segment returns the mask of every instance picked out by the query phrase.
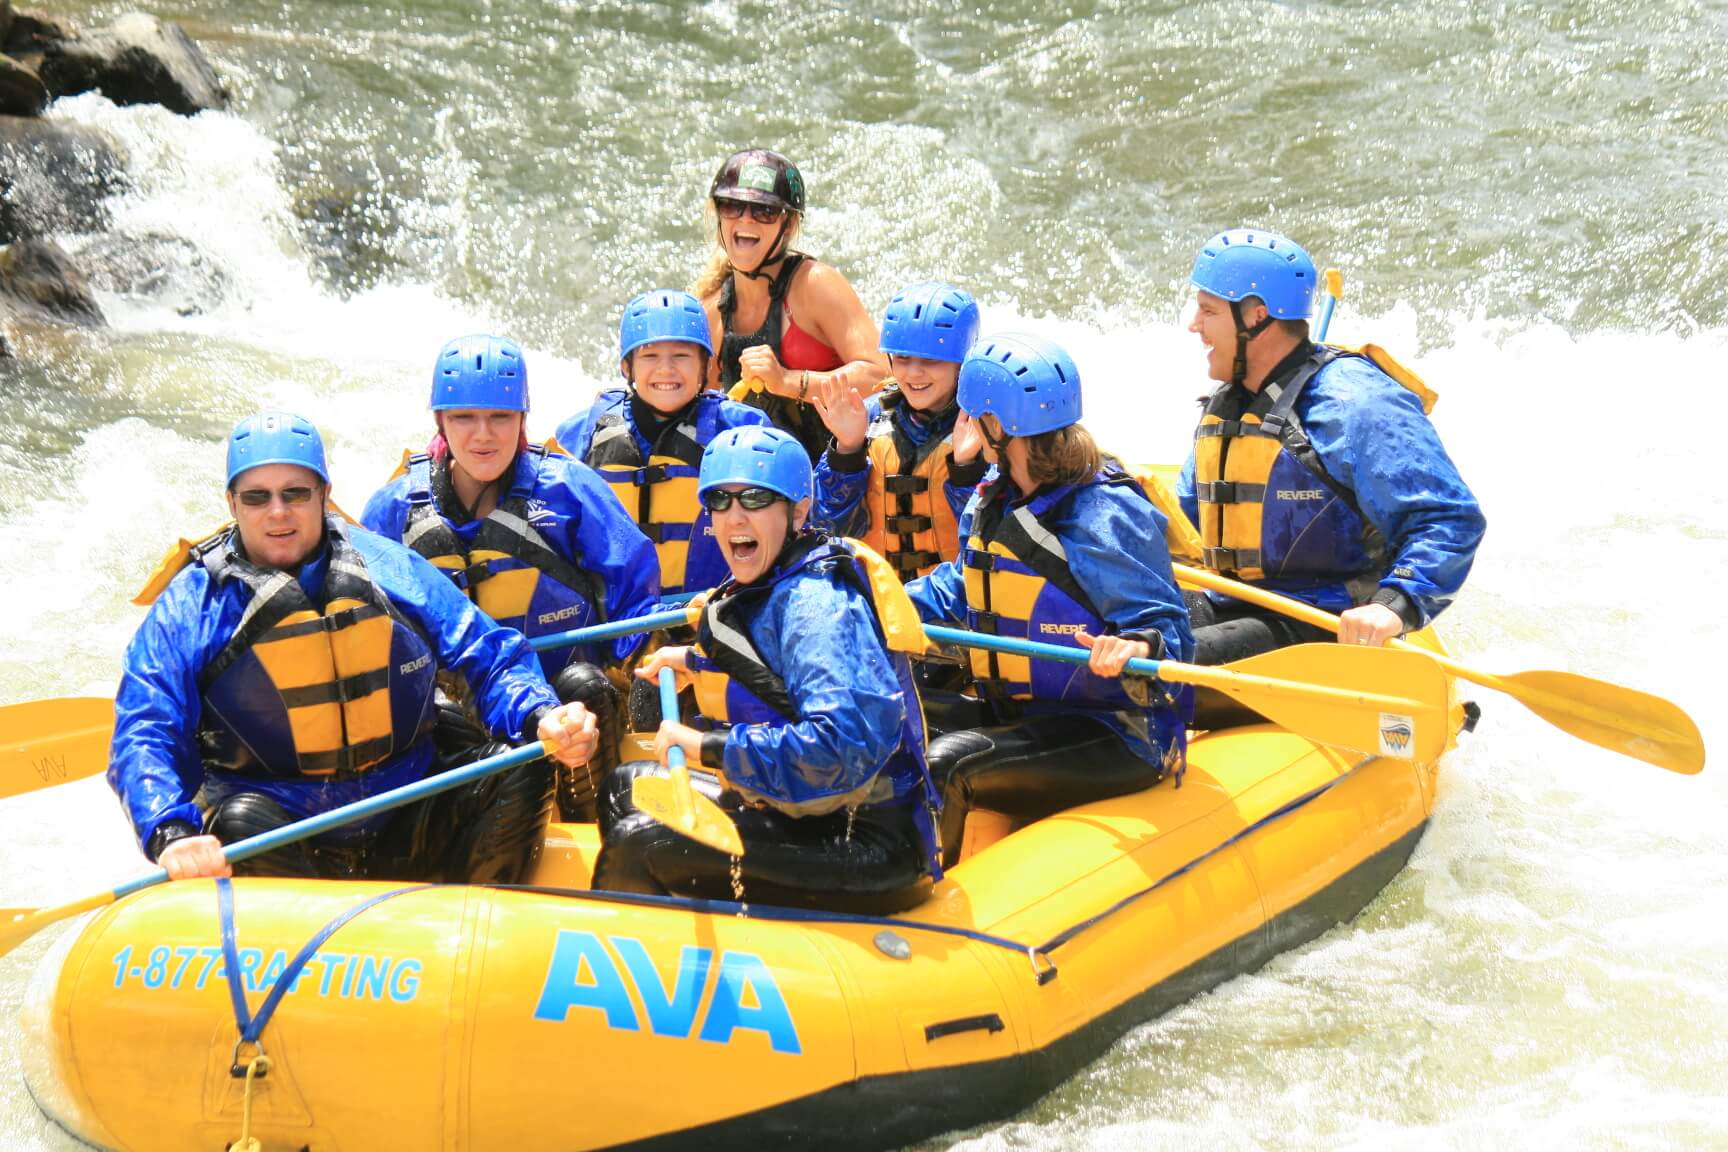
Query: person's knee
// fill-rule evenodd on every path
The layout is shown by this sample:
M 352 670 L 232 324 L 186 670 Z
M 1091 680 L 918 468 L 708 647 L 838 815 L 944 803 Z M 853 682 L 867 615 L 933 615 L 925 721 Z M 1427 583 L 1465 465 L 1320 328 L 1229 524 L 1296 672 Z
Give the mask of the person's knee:
M 227 844 L 281 828 L 295 822 L 295 817 L 275 800 L 261 793 L 243 792 L 228 796 L 208 812 L 205 822 L 205 831 Z
M 518 880 L 536 855 L 552 799 L 553 767 L 549 760 L 540 758 L 473 782 L 451 808 L 453 828 L 446 872 L 452 881 L 474 883 L 512 883 Z
M 204 831 L 227 845 L 286 827 L 296 822 L 296 817 L 277 801 L 262 793 L 240 792 L 224 798 L 206 814 Z M 293 843 L 234 865 L 235 875 L 293 877 L 309 877 L 319 873 L 305 843 Z
M 610 720 L 618 709 L 619 693 L 604 671 L 594 665 L 586 663 L 572 663 L 560 671 L 553 682 L 554 691 L 563 703 L 581 703 L 599 718 Z

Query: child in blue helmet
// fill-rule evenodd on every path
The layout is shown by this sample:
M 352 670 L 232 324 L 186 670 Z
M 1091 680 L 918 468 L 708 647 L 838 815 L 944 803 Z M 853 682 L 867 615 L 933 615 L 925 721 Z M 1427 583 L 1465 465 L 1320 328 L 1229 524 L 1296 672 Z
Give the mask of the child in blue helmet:
M 708 319 L 697 299 L 687 292 L 659 289 L 638 295 L 626 305 L 620 325 L 620 372 L 627 386 L 603 391 L 589 408 L 568 419 L 557 429 L 556 445 L 597 470 L 628 513 L 657 548 L 663 595 L 669 597 L 711 589 L 727 576 L 727 568 L 695 489 L 703 449 L 726 429 L 769 424 L 766 414 L 706 389 L 712 348 Z
M 293 414 L 265 411 L 240 422 L 229 437 L 227 501 L 234 523 L 197 544 L 172 551 L 138 601 L 151 607 L 125 654 L 108 777 L 132 821 L 142 849 L 175 879 L 230 875 L 220 847 L 421 779 L 436 768 L 432 735 L 434 676 L 444 673 L 464 684 L 487 731 L 505 742 L 552 738 L 561 767 L 578 769 L 595 751 L 598 733 L 582 704 L 560 705 L 521 636 L 477 612 L 438 571 L 402 545 L 350 524 L 332 511 L 323 442 L 312 424 Z M 234 869 L 252 875 L 514 882 L 535 850 L 553 776 L 544 759 L 396 811 L 381 814 L 254 858 Z
M 661 647 L 636 673 L 647 680 L 670 667 L 695 693 L 707 731 L 666 718 L 655 739 L 662 761 L 673 744 L 683 749 L 701 789 L 730 807 L 745 849 L 739 876 L 743 900 L 881 914 L 908 908 L 923 899 L 939 869 L 934 858 L 933 793 L 925 766 L 923 722 L 906 653 L 891 650 L 887 638 L 916 633 L 916 615 L 890 572 L 874 557 L 805 527 L 813 484 L 808 456 L 795 438 L 777 428 L 744 428 L 722 433 L 704 451 L 700 473 L 701 499 L 711 512 L 732 576 L 706 601 L 694 647 Z M 729 858 L 657 823 L 631 802 L 633 780 L 665 770 L 653 761 L 623 765 L 605 784 L 600 808 L 604 844 L 595 868 L 595 888 L 726 900 L 740 897 Z
M 947 284 L 926 281 L 898 291 L 885 310 L 880 347 L 889 360 L 893 384 L 867 399 L 839 377 L 824 383 L 811 398 L 833 438 L 818 464 L 813 522 L 828 531 L 860 539 L 884 557 L 905 581 L 924 574 L 959 554 L 958 518 L 988 466 L 981 453 L 982 440 L 961 412 L 956 399 L 959 367 L 978 336 L 980 308 L 969 293 Z
M 1070 806 L 1141 790 L 1183 766 L 1185 705 L 1158 683 L 1120 675 L 1130 657 L 1188 659 L 1193 642 L 1165 542 L 1165 520 L 1133 479 L 1107 466 L 1091 437 L 1081 426 L 1081 377 L 1063 349 L 1033 336 L 1003 336 L 981 342 L 966 358 L 959 373 L 959 403 L 982 432 L 995 472 L 969 503 L 961 520 L 961 555 L 906 588 L 925 621 L 958 623 L 974 631 L 1091 649 L 1087 671 L 1056 663 L 973 650 L 971 664 L 984 725 L 946 733 L 932 741 L 929 766 L 942 796 L 941 839 L 946 866 L 960 856 L 967 811 L 974 807 L 1029 821 Z
M 529 445 L 524 430 L 529 401 L 526 365 L 519 346 L 507 339 L 481 335 L 452 340 L 441 351 L 434 371 L 431 406 L 438 429 L 426 453 L 406 455 L 401 469 L 369 500 L 361 521 L 379 534 L 401 541 L 440 568 L 488 615 L 532 638 L 652 613 L 658 604 L 659 574 L 655 551 L 592 469 L 557 452 Z M 544 649 L 538 658 L 562 699 L 582 702 L 601 720 L 602 752 L 588 768 L 559 775 L 557 800 L 563 819 L 592 819 L 596 782 L 616 763 L 622 718 L 618 691 L 604 669 L 626 666 L 644 643 L 641 637 L 625 637 L 607 644 Z M 448 741 L 461 743 L 460 710 L 446 713 Z

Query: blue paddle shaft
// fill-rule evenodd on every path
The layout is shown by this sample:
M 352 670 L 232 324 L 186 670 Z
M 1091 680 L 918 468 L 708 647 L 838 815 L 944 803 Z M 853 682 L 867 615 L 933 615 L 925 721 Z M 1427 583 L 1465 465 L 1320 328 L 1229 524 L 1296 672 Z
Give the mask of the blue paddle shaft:
M 1314 338 L 1315 343 L 1323 342 L 1329 329 L 1329 327 L 1338 298 L 1332 294 L 1329 290 L 1325 290 L 1325 299 L 1321 316 L 1316 328 Z
M 653 614 L 575 630 L 532 638 L 529 643 L 533 650 L 540 651 L 597 642 L 661 628 L 684 624 L 688 621 L 688 611 L 683 608 L 673 608 Z
M 665 666 L 660 672 L 658 682 L 663 719 L 681 720 L 675 671 Z M 668 750 L 668 766 L 674 769 L 685 766 L 685 756 L 681 747 L 674 745 Z
M 429 777 L 298 821 L 225 846 L 222 852 L 229 863 L 236 863 L 315 836 L 333 828 L 411 803 L 546 755 L 546 748 L 541 743 L 531 743 L 468 765 Z M 168 880 L 166 869 L 157 869 L 113 889 L 115 899 Z
M 1089 663 L 1090 654 L 1088 650 L 1008 637 L 991 636 L 940 626 L 926 624 L 923 629 L 927 637 L 934 641 L 1005 653 L 1082 665 Z M 1153 677 L 1158 676 L 1162 661 L 1133 657 L 1127 662 L 1125 670 Z

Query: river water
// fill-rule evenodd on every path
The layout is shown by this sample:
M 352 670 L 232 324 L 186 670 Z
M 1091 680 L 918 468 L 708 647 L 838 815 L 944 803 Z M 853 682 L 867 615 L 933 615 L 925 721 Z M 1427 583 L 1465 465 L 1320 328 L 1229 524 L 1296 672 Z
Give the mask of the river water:
M 1206 382 L 1197 339 L 1183 332 L 1187 266 L 1203 238 L 1237 222 L 1285 229 L 1347 277 L 1334 337 L 1392 347 L 1442 394 L 1434 419 L 1491 521 L 1470 585 L 1443 623 L 1456 652 L 1486 669 L 1569 669 L 1658 692 L 1689 709 L 1720 753 L 1725 622 L 1709 596 L 1728 584 L 1728 515 L 1715 432 L 1672 407 L 1712 403 L 1728 356 L 1728 5 L 1672 2 L 1222 3 L 776 4 L 183 0 L 163 10 L 201 41 L 236 95 L 233 112 L 188 120 L 82 96 L 51 114 L 105 132 L 129 153 L 132 187 L 115 205 L 114 230 L 170 250 L 181 273 L 156 294 L 105 292 L 108 332 L 21 337 L 18 363 L 0 365 L 0 577 L 0 701 L 108 691 L 140 611 L 127 603 L 165 547 L 219 523 L 220 435 L 263 402 L 303 411 L 327 431 L 338 501 L 356 510 L 406 446 L 424 442 L 427 371 L 443 340 L 479 328 L 515 334 L 529 350 L 538 436 L 614 377 L 617 312 L 635 291 L 690 282 L 706 255 L 699 210 L 713 168 L 735 146 L 775 145 L 799 160 L 812 193 L 804 246 L 843 269 L 873 312 L 904 282 L 942 276 L 976 291 L 989 329 L 1026 326 L 1067 343 L 1084 375 L 1088 421 L 1109 447 L 1138 460 L 1181 456 Z M 930 1149 L 1728 1147 L 1728 854 L 1723 766 L 1683 779 L 1570 739 L 1508 700 L 1483 692 L 1484 723 L 1450 759 L 1433 824 L 1409 867 L 1357 921 L 1148 1025 L 1018 1119 L 929 1142 Z M 49 905 L 113 885 L 142 867 L 111 795 L 95 780 L 0 804 L 0 904 Z M 10 1025 L 0 1029 L 0 1147 L 69 1149 L 27 1097 Z M 0 961 L 0 1013 L 10 1020 L 45 938 Z M 63 0 L 55 14 L 92 27 L 128 6 Z

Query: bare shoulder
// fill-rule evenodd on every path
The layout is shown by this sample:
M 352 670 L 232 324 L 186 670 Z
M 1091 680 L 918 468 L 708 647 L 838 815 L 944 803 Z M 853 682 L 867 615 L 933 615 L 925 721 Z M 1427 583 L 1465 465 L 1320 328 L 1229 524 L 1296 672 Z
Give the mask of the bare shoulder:
M 814 258 L 807 258 L 795 273 L 790 291 L 795 298 L 794 307 L 801 303 L 826 311 L 845 312 L 860 306 L 858 295 L 842 272 Z

